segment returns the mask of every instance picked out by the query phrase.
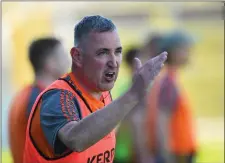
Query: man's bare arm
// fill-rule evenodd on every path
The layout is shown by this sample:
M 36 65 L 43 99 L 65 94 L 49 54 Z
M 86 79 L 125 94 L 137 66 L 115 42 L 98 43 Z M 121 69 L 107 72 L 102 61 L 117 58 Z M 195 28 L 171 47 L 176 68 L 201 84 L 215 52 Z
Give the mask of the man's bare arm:
M 118 124 L 128 113 L 132 109 L 138 104 L 138 99 L 130 92 L 128 92 L 125 94 L 120 98 L 114 101 L 110 104 L 102 109 L 97 111 L 86 117 L 80 121 L 79 122 L 75 121 L 70 122 L 60 129 L 58 133 L 59 139 L 68 147 L 72 150 L 77 152 L 81 152 L 93 145 L 100 140 L 105 136 L 111 132 Z

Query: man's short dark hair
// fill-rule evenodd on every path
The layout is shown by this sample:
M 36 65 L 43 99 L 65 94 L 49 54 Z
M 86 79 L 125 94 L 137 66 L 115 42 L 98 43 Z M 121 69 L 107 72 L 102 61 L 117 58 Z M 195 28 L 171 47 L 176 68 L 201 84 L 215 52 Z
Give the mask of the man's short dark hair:
M 95 16 L 87 16 L 82 19 L 75 27 L 74 32 L 74 45 L 77 46 L 80 42 L 83 37 L 91 32 L 105 32 L 112 31 L 116 29 L 116 27 L 110 19 L 97 15 L 93 15 Z
M 47 57 L 50 57 L 48 56 L 52 55 L 52 50 L 61 42 L 57 39 L 52 37 L 47 37 L 43 38 L 40 38 L 35 40 L 30 44 L 29 49 L 29 59 L 33 68 L 34 72 L 37 73 L 38 73 L 43 69 L 44 63 Z

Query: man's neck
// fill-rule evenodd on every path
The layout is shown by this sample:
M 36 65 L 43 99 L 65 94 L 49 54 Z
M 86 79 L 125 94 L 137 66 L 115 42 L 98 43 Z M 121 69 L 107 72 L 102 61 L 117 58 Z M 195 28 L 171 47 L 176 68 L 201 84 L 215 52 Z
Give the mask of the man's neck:
M 94 91 L 87 86 L 86 81 L 84 78 L 85 77 L 83 77 L 79 74 L 80 73 L 74 70 L 72 70 L 73 75 L 75 76 L 77 81 L 82 88 L 89 94 L 95 98 L 99 100 L 101 97 L 102 93 L 100 92 L 98 92 Z
M 38 74 L 36 74 L 35 77 L 35 81 L 36 83 L 40 83 L 41 85 L 42 86 L 46 88 L 48 86 L 54 81 L 57 79 L 52 76 L 47 74 L 41 73 Z

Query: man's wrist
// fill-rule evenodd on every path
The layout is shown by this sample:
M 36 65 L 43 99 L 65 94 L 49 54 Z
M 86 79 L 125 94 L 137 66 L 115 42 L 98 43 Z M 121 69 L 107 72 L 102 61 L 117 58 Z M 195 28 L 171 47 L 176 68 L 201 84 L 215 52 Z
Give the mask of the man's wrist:
M 141 95 L 140 90 L 136 90 L 138 89 L 133 86 L 127 91 L 126 96 L 130 99 L 135 101 L 139 101 L 141 99 Z
M 130 88 L 125 94 L 124 96 L 126 99 L 127 104 L 126 102 L 126 104 L 133 108 L 134 107 L 138 104 L 140 100 L 140 96 L 138 94 L 134 89 Z

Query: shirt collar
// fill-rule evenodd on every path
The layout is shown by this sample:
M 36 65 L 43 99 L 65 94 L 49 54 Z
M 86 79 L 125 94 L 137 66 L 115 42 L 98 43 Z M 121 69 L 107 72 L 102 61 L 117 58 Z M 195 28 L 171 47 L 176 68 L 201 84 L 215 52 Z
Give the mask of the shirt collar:
M 93 112 L 104 107 L 105 103 L 104 105 L 104 101 L 103 94 L 102 94 L 100 99 L 97 99 L 94 97 L 81 86 L 77 80 L 74 74 L 74 73 L 71 72 L 67 75 L 69 76 L 71 80 L 77 88 L 81 93 L 82 95 L 88 103 L 90 105 L 91 109 Z

